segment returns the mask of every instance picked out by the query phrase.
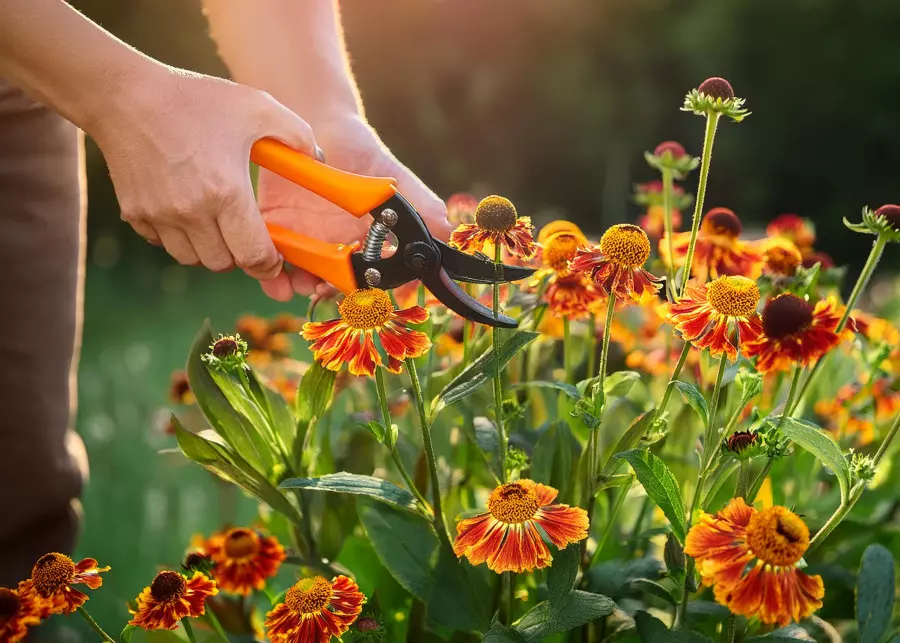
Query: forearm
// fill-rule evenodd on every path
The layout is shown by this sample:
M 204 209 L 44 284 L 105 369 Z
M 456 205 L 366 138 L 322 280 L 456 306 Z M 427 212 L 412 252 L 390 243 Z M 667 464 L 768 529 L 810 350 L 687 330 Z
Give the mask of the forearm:
M 203 0 L 212 35 L 219 48 L 219 52 L 235 80 L 266 91 L 304 118 L 315 128 L 332 119 L 353 115 L 362 115 L 362 106 L 347 58 L 336 0 L 261 0 L 254 2 L 227 0 Z
M 136 84 L 164 69 L 162 65 L 125 44 L 60 0 L 0 0 L 0 77 L 6 78 L 90 133 L 108 115 L 120 107 L 124 91 L 133 92 Z

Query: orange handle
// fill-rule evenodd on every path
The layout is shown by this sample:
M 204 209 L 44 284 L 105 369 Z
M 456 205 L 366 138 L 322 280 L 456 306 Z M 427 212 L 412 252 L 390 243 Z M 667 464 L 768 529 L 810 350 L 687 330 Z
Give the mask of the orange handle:
M 359 241 L 348 244 L 336 244 L 309 237 L 275 224 L 267 224 L 268 231 L 276 247 L 288 263 L 318 276 L 330 283 L 346 294 L 358 288 L 350 256 L 359 249 Z
M 333 168 L 295 150 L 272 138 L 259 139 L 252 147 L 250 157 L 253 162 L 301 186 L 322 197 L 353 215 L 360 218 L 384 203 L 397 193 L 396 179 L 384 177 L 371 177 L 354 174 Z

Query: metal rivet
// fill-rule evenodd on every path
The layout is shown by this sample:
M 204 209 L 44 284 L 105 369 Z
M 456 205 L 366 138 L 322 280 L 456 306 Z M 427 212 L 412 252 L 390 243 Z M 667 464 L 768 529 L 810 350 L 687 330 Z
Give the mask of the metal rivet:
M 381 216 L 381 220 L 383 224 L 389 227 L 393 227 L 397 223 L 398 219 L 398 214 L 392 209 L 387 208 L 382 211 Z
M 377 286 L 381 281 L 381 273 L 377 269 L 373 268 L 369 268 L 365 271 L 364 276 L 366 283 L 370 286 Z

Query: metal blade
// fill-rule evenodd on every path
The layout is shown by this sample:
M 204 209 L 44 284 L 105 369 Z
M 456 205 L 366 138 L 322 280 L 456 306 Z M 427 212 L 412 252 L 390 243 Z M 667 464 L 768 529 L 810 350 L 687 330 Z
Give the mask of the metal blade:
M 472 283 L 489 284 L 496 283 L 495 270 L 495 265 L 488 257 L 471 255 L 460 251 L 439 240 L 433 242 L 440 248 L 441 256 L 441 265 L 454 280 Z M 530 268 L 503 264 L 499 273 L 500 283 L 516 281 L 527 278 L 536 271 Z
M 442 269 L 434 276 L 423 277 L 422 282 L 435 297 L 449 308 L 461 316 L 475 322 L 494 327 L 509 328 L 516 328 L 518 325 L 515 319 L 502 314 L 495 318 L 493 311 L 468 295 L 451 278 L 446 270 Z

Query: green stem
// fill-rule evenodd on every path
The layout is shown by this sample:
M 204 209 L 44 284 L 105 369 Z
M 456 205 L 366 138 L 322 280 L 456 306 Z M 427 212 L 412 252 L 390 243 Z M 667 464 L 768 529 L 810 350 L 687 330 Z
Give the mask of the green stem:
M 624 485 L 612 509 L 602 532 L 590 561 L 589 567 L 599 561 L 600 556 L 603 546 L 614 526 L 618 515 L 633 481 L 633 475 L 631 480 Z
M 492 329 L 492 345 L 495 362 L 495 370 L 493 381 L 495 412 L 495 419 L 498 431 L 499 443 L 499 451 L 501 482 L 506 483 L 508 478 L 507 473 L 507 462 L 508 438 L 502 415 L 502 378 L 500 356 L 501 337 L 499 327 L 495 326 Z M 499 318 L 500 266 L 502 262 L 502 246 L 498 243 L 495 249 L 494 261 L 495 279 L 493 286 L 493 311 L 495 320 Z
M 679 377 L 685 363 L 691 347 L 691 343 L 685 342 L 678 361 L 674 369 L 659 406 L 657 408 L 654 418 L 654 422 L 663 416 L 668 403 Z M 650 423 L 652 427 L 653 422 Z
M 690 277 L 697 237 L 702 214 L 714 140 L 719 117 L 718 113 L 707 114 L 707 122 L 701 159 L 698 188 L 692 222 L 691 236 L 684 266 L 680 291 L 682 297 Z
M 102 640 L 108 643 L 117 643 L 115 639 L 105 632 L 91 616 L 83 606 L 79 606 L 77 609 L 82 616 L 93 630 L 100 636 Z
M 431 511 L 431 506 L 418 489 L 408 472 L 397 449 L 396 442 L 390 445 L 392 458 L 401 475 L 410 491 L 416 498 L 424 509 Z M 377 392 L 381 409 L 383 425 L 384 425 L 385 435 L 390 435 L 392 423 L 388 404 L 383 371 L 383 367 L 376 365 L 375 374 Z
M 204 614 L 205 618 L 215 631 L 223 643 L 229 643 L 229 639 L 214 611 L 211 606 L 208 603 Z M 274 602 L 270 602 L 274 607 Z
M 733 613 L 729 615 L 726 626 L 725 641 L 727 643 L 734 643 L 736 639 L 737 627 L 737 622 L 736 617 Z
M 591 377 L 594 372 L 596 364 L 596 317 L 592 312 L 589 316 L 588 325 L 588 330 L 589 334 L 588 339 L 588 354 L 587 371 L 588 377 Z
M 667 242 L 669 260 L 667 263 L 667 289 L 671 295 L 674 300 L 676 293 L 673 243 L 673 235 L 674 231 L 672 221 L 672 200 L 674 183 L 672 170 L 667 167 L 662 169 L 663 197 L 664 221 L 665 234 Z
M 418 376 L 414 359 L 409 357 L 405 360 L 414 394 L 415 404 L 419 418 L 426 458 L 429 468 L 433 493 L 434 526 L 440 538 L 448 543 L 452 542 L 448 533 L 443 513 L 439 480 L 431 432 L 425 409 L 421 386 Z
M 193 631 L 189 618 L 183 618 L 181 622 L 184 628 L 190 643 L 197 643 L 197 640 Z
M 574 375 L 572 371 L 571 356 L 571 341 L 570 322 L 568 317 L 563 317 L 563 357 L 566 382 L 571 383 L 575 381 Z
M 515 572 L 505 572 L 502 576 L 502 583 L 504 587 L 501 600 L 503 601 L 502 609 L 505 619 L 504 624 L 510 627 L 515 620 L 514 607 L 515 585 Z
M 747 498 L 749 492 L 751 487 L 751 479 L 752 467 L 750 461 L 747 459 L 741 459 L 739 463 L 739 473 L 737 485 L 735 492 L 735 498 Z

